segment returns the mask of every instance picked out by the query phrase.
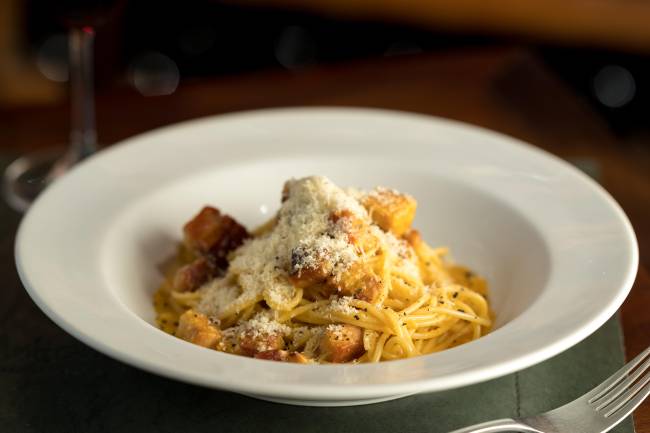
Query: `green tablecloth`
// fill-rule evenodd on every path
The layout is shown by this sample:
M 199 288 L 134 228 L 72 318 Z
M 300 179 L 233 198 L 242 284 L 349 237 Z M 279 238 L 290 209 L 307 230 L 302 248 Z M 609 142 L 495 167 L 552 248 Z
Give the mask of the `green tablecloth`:
M 0 432 L 94 433 L 105 432 L 196 432 L 215 433 L 238 432 L 410 432 L 442 432 L 469 424 L 496 418 L 522 416 L 542 412 L 561 405 L 588 391 L 623 364 L 624 360 L 620 323 L 616 317 L 583 342 L 546 362 L 515 374 L 477 385 L 439 393 L 420 395 L 380 404 L 343 408 L 318 408 L 289 406 L 265 402 L 234 394 L 196 387 L 155 376 L 115 361 L 81 344 L 54 325 L 30 300 L 18 280 L 13 259 L 13 243 L 19 216 L 0 203 L 0 274 L 2 278 L 0 289 Z M 620 433 L 633 433 L 632 421 L 628 419 L 612 431 Z

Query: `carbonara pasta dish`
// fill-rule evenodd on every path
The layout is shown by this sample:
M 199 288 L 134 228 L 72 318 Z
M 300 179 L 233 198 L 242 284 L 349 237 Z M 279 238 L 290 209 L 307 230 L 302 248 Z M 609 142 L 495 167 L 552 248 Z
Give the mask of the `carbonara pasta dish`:
M 488 332 L 492 324 L 485 280 L 464 267 L 449 261 L 447 249 L 430 247 L 411 226 L 416 211 L 416 200 L 409 195 L 381 187 L 368 191 L 340 188 L 323 176 L 288 180 L 282 189 L 280 210 L 269 222 L 250 232 L 231 217 L 212 207 L 205 207 L 183 227 L 184 238 L 173 264 L 167 267 L 164 283 L 153 296 L 158 325 L 162 330 L 195 344 L 223 352 L 262 359 L 302 363 L 374 362 L 406 358 L 436 352 L 477 339 Z

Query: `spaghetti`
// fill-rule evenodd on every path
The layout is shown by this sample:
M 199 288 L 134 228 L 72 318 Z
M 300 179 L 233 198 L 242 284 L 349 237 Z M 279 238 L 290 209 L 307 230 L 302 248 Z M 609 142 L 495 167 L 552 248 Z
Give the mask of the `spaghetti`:
M 206 208 L 184 227 L 185 239 L 173 264 L 168 267 L 165 280 L 154 296 L 158 326 L 165 331 L 197 344 L 225 352 L 265 359 L 306 363 L 347 362 L 374 362 L 406 358 L 440 351 L 477 339 L 488 332 L 492 323 L 485 279 L 447 260 L 447 248 L 432 248 L 410 227 L 415 213 L 415 200 L 408 195 L 382 188 L 367 192 L 340 189 L 326 178 L 314 176 L 286 182 L 282 206 L 274 218 L 250 235 L 231 218 L 212 208 Z

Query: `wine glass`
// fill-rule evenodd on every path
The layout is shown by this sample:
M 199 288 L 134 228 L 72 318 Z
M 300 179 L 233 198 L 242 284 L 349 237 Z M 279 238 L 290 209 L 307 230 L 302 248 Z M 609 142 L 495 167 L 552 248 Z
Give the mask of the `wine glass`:
M 71 118 L 71 128 L 68 148 L 65 152 L 49 150 L 24 155 L 11 163 L 6 169 L 3 176 L 3 194 L 8 204 L 17 211 L 25 212 L 39 194 L 59 177 L 67 172 L 73 165 L 97 151 L 97 137 L 95 125 L 94 89 L 93 70 L 93 49 L 96 27 L 115 15 L 123 0 L 60 0 L 53 2 L 48 1 L 40 4 L 38 8 L 56 15 L 69 30 L 69 70 Z

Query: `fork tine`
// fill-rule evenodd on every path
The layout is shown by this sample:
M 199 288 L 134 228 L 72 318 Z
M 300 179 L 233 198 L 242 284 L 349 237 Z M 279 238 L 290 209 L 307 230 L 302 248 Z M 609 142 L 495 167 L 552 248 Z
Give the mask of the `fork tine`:
M 592 403 L 607 393 L 612 388 L 625 378 L 627 373 L 633 369 L 645 359 L 650 353 L 650 347 L 649 347 L 620 369 L 601 384 L 588 393 L 589 398 L 588 402 Z
M 613 406 L 609 407 L 607 411 L 604 415 L 605 417 L 609 417 L 622 407 L 628 402 L 632 400 L 637 394 L 641 393 L 643 400 L 647 395 L 642 394 L 650 389 L 650 374 L 647 374 L 629 390 L 622 395 L 619 399 L 613 402 Z
M 650 382 L 631 400 L 621 407 L 615 412 L 610 416 L 606 418 L 608 423 L 609 423 L 607 428 L 602 430 L 603 433 L 608 431 L 622 421 L 626 417 L 632 413 L 644 400 L 650 393 Z
M 596 400 L 597 405 L 596 410 L 599 411 L 610 404 L 611 402 L 615 400 L 640 377 L 641 377 L 650 366 L 650 356 L 640 367 L 636 369 L 632 375 L 627 376 L 627 378 L 621 382 L 615 387 L 607 391 L 601 398 Z

